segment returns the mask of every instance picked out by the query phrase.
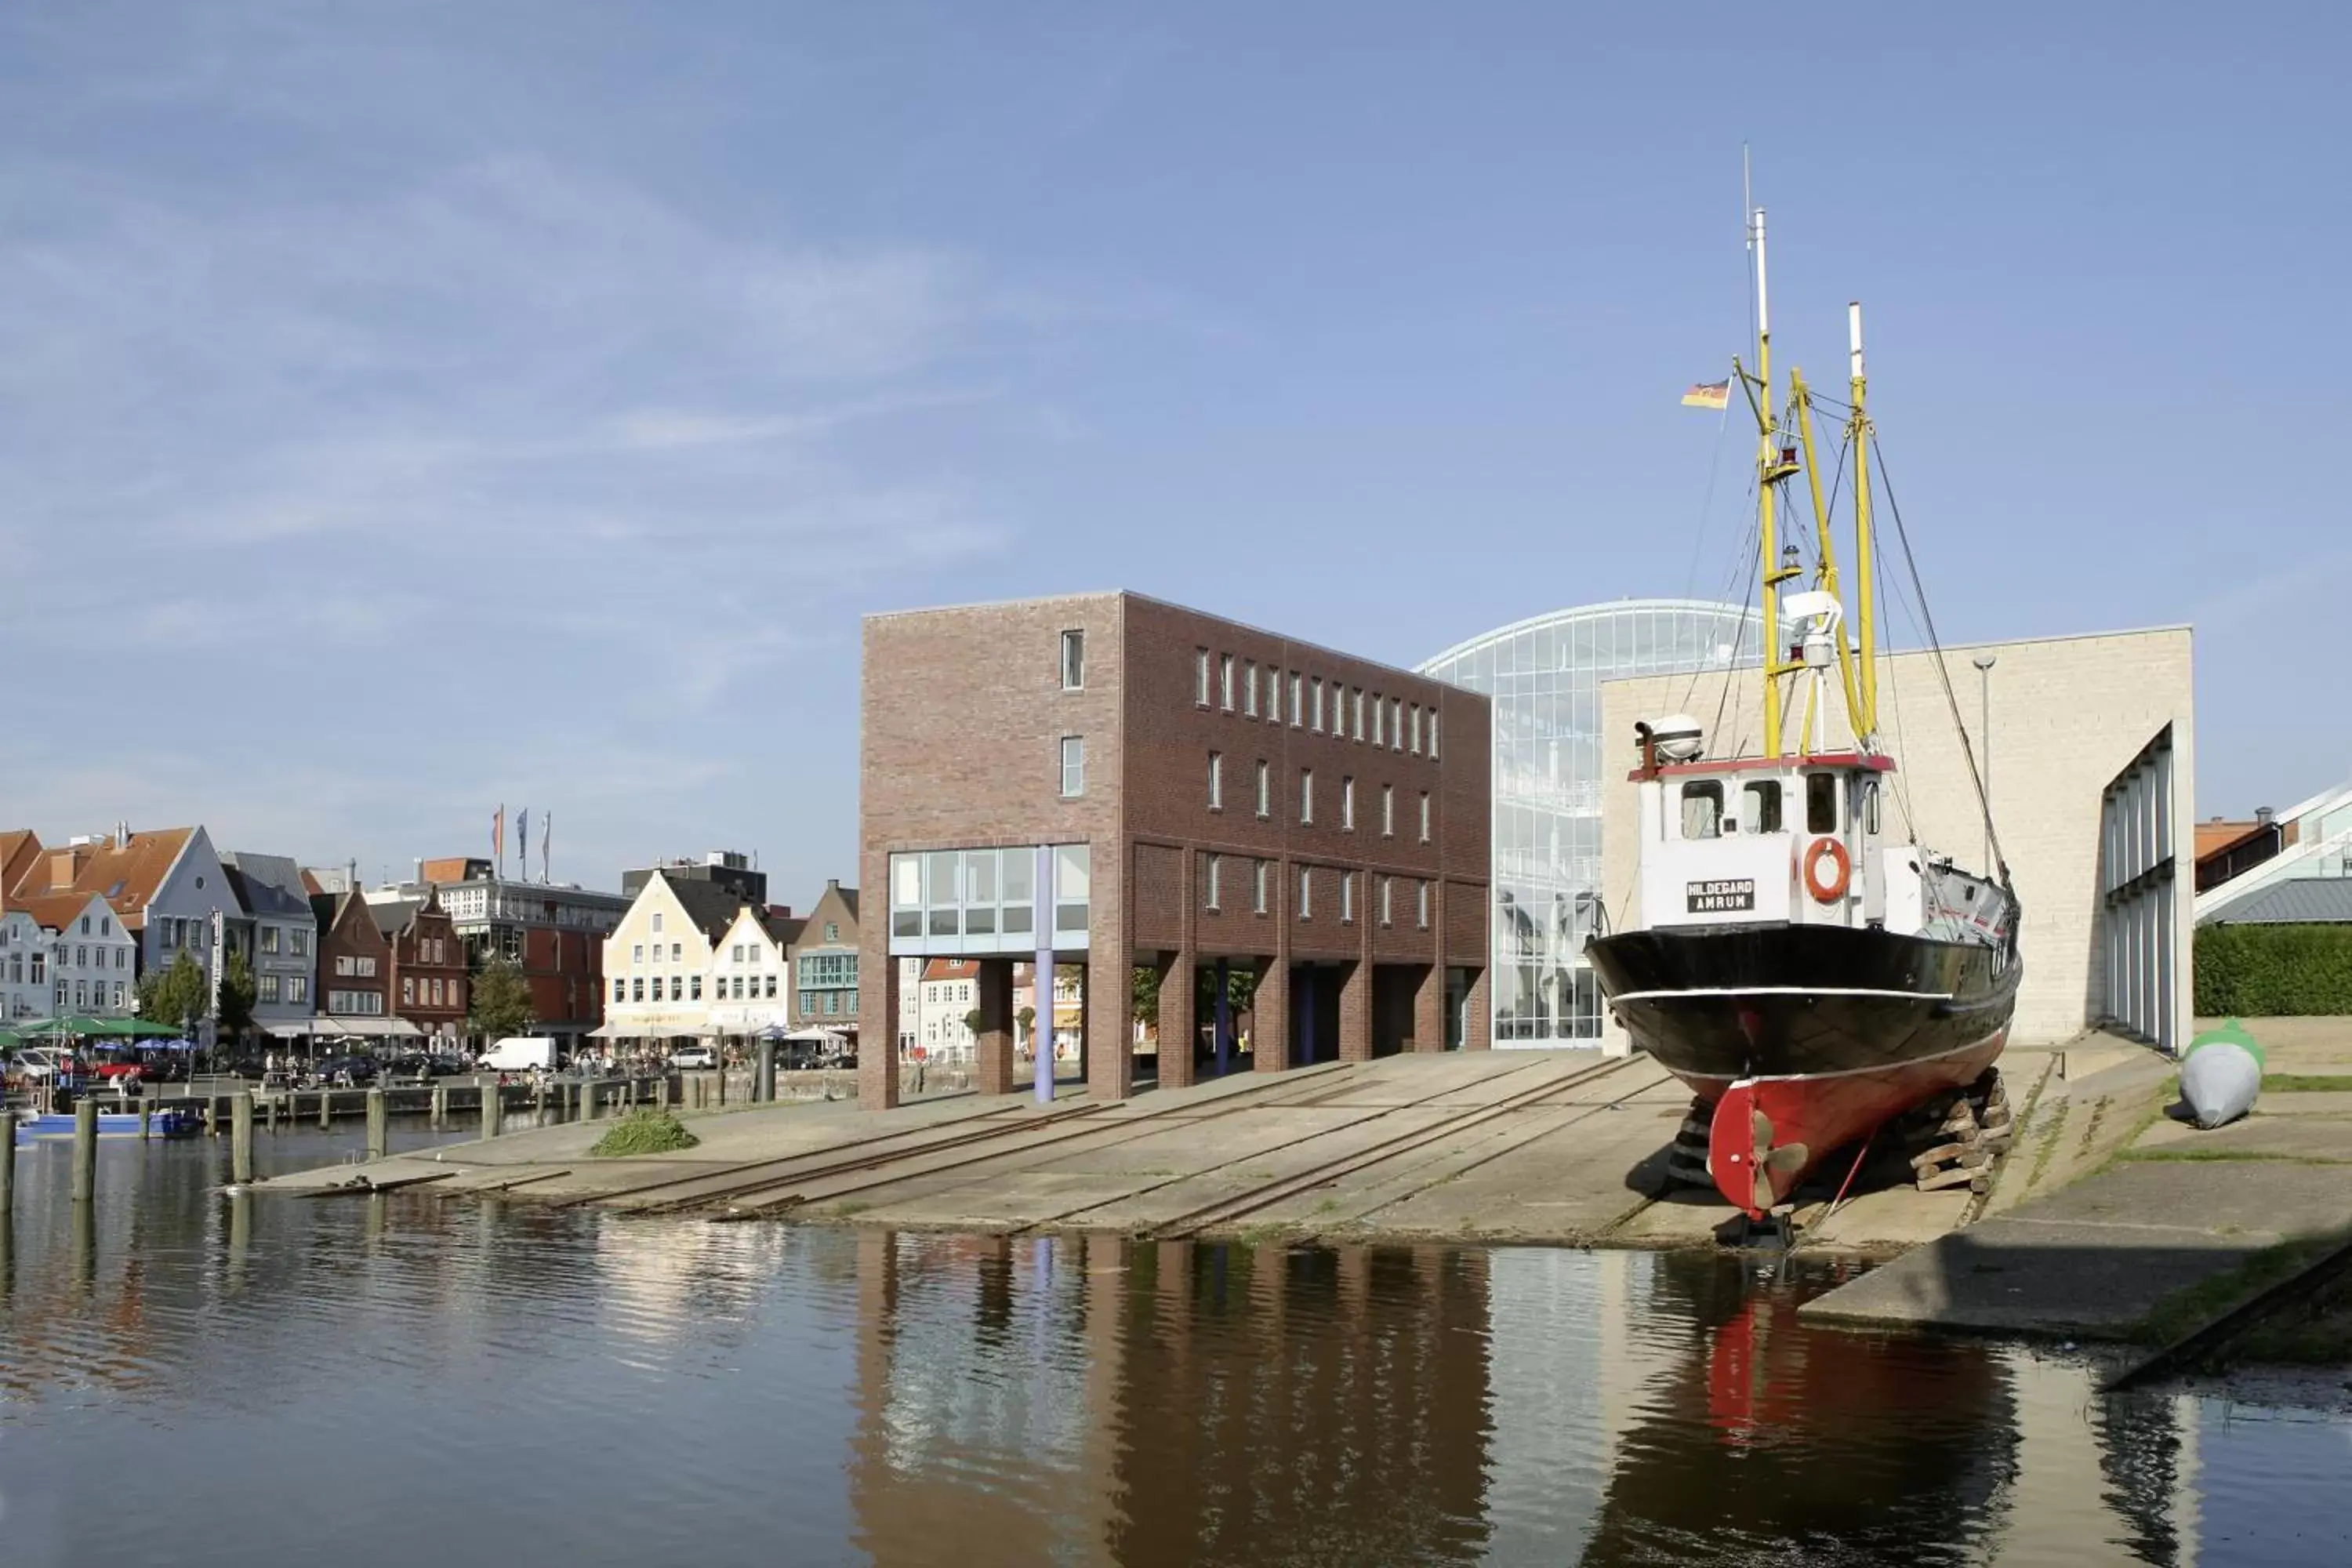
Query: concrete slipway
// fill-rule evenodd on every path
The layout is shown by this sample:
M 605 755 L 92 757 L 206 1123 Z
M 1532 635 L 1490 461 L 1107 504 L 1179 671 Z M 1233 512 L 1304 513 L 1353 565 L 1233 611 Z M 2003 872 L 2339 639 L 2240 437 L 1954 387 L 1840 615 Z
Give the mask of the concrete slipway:
M 877 1116 L 843 1102 L 751 1107 L 686 1118 L 702 1142 L 681 1155 L 605 1160 L 587 1153 L 604 1126 L 580 1122 L 269 1181 L 267 1191 L 317 1194 L 413 1185 L 437 1194 L 493 1192 L 552 1205 L 594 1204 L 627 1212 L 990 1232 L 1089 1229 L 1145 1236 L 1667 1247 L 1709 1245 L 1732 1211 L 1714 1193 L 1662 1190 L 1664 1152 L 1690 1102 L 1688 1093 L 1647 1059 L 1569 1051 L 1412 1056 L 1223 1079 L 1102 1106 L 1071 1086 L 1052 1106 L 963 1095 L 922 1100 Z M 1994 1330 L 2123 1333 L 2168 1292 L 2226 1271 L 2285 1237 L 2352 1225 L 2352 1032 L 2340 1026 L 2291 1042 L 2264 1032 L 2275 1071 L 2345 1074 L 2347 1094 L 2266 1095 L 2260 1115 L 2218 1133 L 2196 1133 L 2163 1120 L 2172 1067 L 2136 1046 L 2094 1036 L 2062 1051 L 2012 1050 L 2003 1062 L 2021 1116 L 2019 1139 L 1988 1194 L 1880 1186 L 1828 1209 L 1842 1166 L 1799 1212 L 1806 1247 L 1893 1260 L 1811 1306 L 1826 1317 Z

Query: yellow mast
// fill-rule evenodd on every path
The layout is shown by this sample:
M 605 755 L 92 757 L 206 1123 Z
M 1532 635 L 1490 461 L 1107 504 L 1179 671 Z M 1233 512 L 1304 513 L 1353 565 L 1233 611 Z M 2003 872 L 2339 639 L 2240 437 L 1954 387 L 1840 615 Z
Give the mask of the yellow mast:
M 1804 466 L 1809 479 L 1811 505 L 1816 524 L 1819 557 L 1817 586 L 1834 596 L 1842 596 L 1830 517 L 1822 488 L 1821 468 L 1817 459 L 1809 389 L 1800 371 L 1792 370 L 1790 379 L 1796 410 Z M 1839 625 L 1837 647 L 1848 714 L 1858 743 L 1870 734 L 1874 726 L 1867 721 L 1858 696 L 1855 660 L 1845 626 Z M 1813 702 L 1809 690 L 1806 734 L 1810 736 Z M 1859 582 L 1867 584 L 1866 574 Z
M 1863 354 L 1861 305 L 1856 300 L 1849 304 L 1851 391 L 1852 410 L 1848 425 L 1849 444 L 1856 467 L 1853 506 L 1856 545 L 1856 598 L 1860 705 L 1854 713 L 1859 736 L 1874 736 L 1877 730 L 1877 701 L 1874 655 L 1874 551 L 1869 475 L 1869 438 L 1872 431 L 1864 412 L 1866 384 Z
M 1779 584 L 1799 574 L 1796 568 L 1778 565 L 1774 498 L 1776 483 L 1794 469 L 1781 461 L 1771 386 L 1765 211 L 1758 206 L 1752 210 L 1751 242 L 1755 257 L 1759 340 L 1756 412 L 1759 426 L 1759 542 L 1764 681 L 1762 718 L 1764 753 L 1769 759 L 1781 756 L 1782 723 L 1780 678 L 1801 665 L 1784 658 L 1779 612 Z

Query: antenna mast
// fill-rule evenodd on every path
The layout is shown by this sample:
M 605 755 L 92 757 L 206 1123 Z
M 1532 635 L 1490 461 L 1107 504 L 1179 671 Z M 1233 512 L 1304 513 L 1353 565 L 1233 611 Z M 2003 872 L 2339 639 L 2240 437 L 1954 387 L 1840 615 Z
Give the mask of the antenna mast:
M 1871 429 L 1865 412 L 1866 382 L 1862 333 L 1862 307 L 1857 300 L 1849 304 L 1851 411 L 1847 433 L 1855 465 L 1853 500 L 1857 555 L 1855 586 L 1860 670 L 1859 679 L 1860 712 L 1855 717 L 1860 735 L 1874 736 L 1878 729 L 1874 645 L 1874 563 L 1868 458 Z
M 1780 584 L 1787 574 L 1779 567 L 1774 499 L 1780 455 L 1776 444 L 1777 424 L 1772 393 L 1765 211 L 1760 207 L 1750 207 L 1749 242 L 1754 259 L 1758 336 L 1759 506 L 1759 538 L 1764 680 L 1762 722 L 1765 756 L 1776 759 L 1780 753 L 1782 724 L 1780 677 L 1786 671 L 1779 613 Z

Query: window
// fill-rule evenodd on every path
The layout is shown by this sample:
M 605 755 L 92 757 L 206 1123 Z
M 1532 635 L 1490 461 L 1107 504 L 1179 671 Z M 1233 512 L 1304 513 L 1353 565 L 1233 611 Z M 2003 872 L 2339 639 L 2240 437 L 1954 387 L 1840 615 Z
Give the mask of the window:
M 1714 780 L 1685 781 L 1681 789 L 1682 835 L 1685 840 L 1710 839 L 1720 836 L 1724 793 L 1721 782 Z
M 689 976 L 689 995 L 691 1000 L 698 1001 L 702 1000 L 704 981 L 701 975 Z
M 1213 811 L 1223 810 L 1222 773 L 1222 753 L 1212 750 L 1208 758 L 1208 806 Z
M 1311 720 L 1310 726 L 1313 731 L 1320 733 L 1324 728 L 1324 688 L 1322 679 L 1318 678 L 1311 680 Z
M 290 955 L 297 957 L 308 956 L 310 949 L 310 933 L 298 929 L 289 932 L 289 943 Z
M 1824 772 L 1808 773 L 1806 780 L 1807 813 L 1807 831 L 1815 834 L 1831 834 L 1836 832 L 1838 826 L 1837 790 L 1835 774 Z
M 1061 682 L 1063 690 L 1082 690 L 1085 684 L 1085 632 L 1081 629 L 1066 629 L 1061 634 Z
M 742 944 L 738 943 L 732 946 L 731 952 L 731 962 L 740 964 L 745 961 L 745 951 Z
M 1392 924 L 1392 877 L 1381 876 L 1379 885 L 1379 922 L 1383 928 Z
M 1312 881 L 1311 868 L 1303 866 L 1299 869 L 1298 900 L 1298 917 L 1302 921 L 1311 919 L 1311 901 Z
M 333 963 L 333 973 L 339 976 L 350 976 L 355 973 L 353 957 L 348 954 L 337 954 Z
M 1391 784 L 1383 784 L 1381 802 L 1381 833 L 1384 837 L 1393 837 L 1393 819 L 1394 790 Z
M 1418 703 L 1410 707 L 1410 738 L 1409 750 L 1414 754 L 1419 754 L 1421 751 L 1422 721 L 1422 710 Z
M 83 944 L 77 944 L 75 951 L 75 963 L 78 968 L 88 968 L 88 946 Z M 85 919 L 85 928 L 88 923 Z
M 276 954 L 279 950 L 279 928 L 265 925 L 260 929 L 258 940 L 260 952 L 265 954 Z
M 1880 831 L 1878 780 L 1873 778 L 1861 780 L 1859 786 L 1849 789 L 1849 808 L 1859 820 L 1858 824 L 1867 834 L 1875 835 Z
M 431 1003 L 437 1006 L 445 1004 L 445 981 L 437 977 L 430 980 Z
M 1356 879 L 1354 872 L 1344 872 L 1339 877 L 1340 897 L 1340 919 L 1343 923 L 1351 923 L 1354 918 L 1353 902 L 1353 889 Z
M 1419 797 L 1419 842 L 1429 843 L 1432 836 L 1431 818 L 1431 798 L 1428 791 L 1422 791 Z
M 1376 692 L 1371 695 L 1371 717 L 1372 721 L 1370 743 L 1375 746 L 1385 745 L 1384 733 L 1385 700 Z
M 310 983 L 309 976 L 288 976 L 285 981 L 285 1000 L 290 1004 L 308 1004 Z
M 402 1002 L 404 1005 L 413 1006 L 415 1002 L 415 983 L 414 977 L 404 976 L 402 981 Z
M 1360 742 L 1365 740 L 1365 692 L 1360 689 L 1356 689 L 1351 692 L 1353 713 L 1353 740 Z
M 1219 667 L 1219 683 L 1220 705 L 1223 710 L 1229 713 L 1234 711 L 1235 704 L 1234 682 L 1235 662 L 1232 654 L 1220 655 Z
M 74 1005 L 78 1010 L 87 1006 L 87 982 L 78 979 L 73 983 Z
M 1355 825 L 1355 791 L 1353 776 L 1343 776 L 1341 800 L 1341 830 L 1352 831 Z
M 1060 743 L 1060 794 L 1066 798 L 1080 797 L 1084 792 L 1084 744 L 1082 736 L 1064 736 Z
M 1289 721 L 1292 727 L 1299 727 L 1304 721 L 1304 676 L 1298 672 L 1292 671 L 1289 677 Z
M 1314 820 L 1314 776 L 1311 769 L 1301 769 L 1300 821 L 1303 825 L 1311 825 Z
M 1391 750 L 1402 751 L 1404 747 L 1403 701 L 1400 699 L 1391 699 L 1390 705 L 1390 744 Z
M 673 963 L 681 962 L 682 943 L 673 942 L 670 946 L 670 958 Z M 659 955 L 659 951 L 656 947 L 656 960 Z
M 1205 648 L 1197 648 L 1196 653 L 1196 680 L 1195 700 L 1198 706 L 1206 707 L 1210 700 L 1210 651 Z
M 644 944 L 633 944 L 631 961 L 633 965 L 642 965 L 644 959 Z
M 114 967 L 121 969 L 129 967 L 128 962 L 130 951 L 127 947 L 118 947 L 114 953 Z
M 1258 714 L 1257 668 L 1254 661 L 1245 661 L 1243 679 L 1243 711 L 1245 717 L 1255 718 Z
M 652 977 L 651 987 L 651 999 L 657 1002 L 664 1000 L 666 993 L 665 976 L 657 974 Z
M 740 974 L 732 977 L 730 992 L 732 999 L 740 1000 L 745 998 L 745 977 Z
M 1434 708 L 1428 711 L 1427 755 L 1433 760 L 1437 760 L 1439 752 L 1438 726 L 1438 712 Z
M 1772 833 L 1782 831 L 1782 788 L 1780 781 L 1751 781 L 1744 786 L 1745 807 L 1743 813 L 1745 830 L 1751 833 Z
M 1271 770 L 1269 762 L 1260 759 L 1255 765 L 1255 813 L 1259 819 L 1269 819 L 1271 815 Z
M 837 922 L 828 921 L 824 927 L 824 940 L 829 942 L 834 942 L 839 940 L 839 927 Z
M 632 983 L 632 999 L 636 1002 L 642 1002 L 646 999 L 644 976 L 635 977 Z
M 1204 907 L 1212 912 L 1220 910 L 1221 887 L 1221 857 L 1214 854 L 1205 856 L 1204 897 Z
M 1416 897 L 1416 924 L 1421 929 L 1427 929 L 1430 923 L 1430 885 L 1425 879 L 1417 883 Z
M 774 999 L 777 994 L 778 977 L 772 973 L 764 975 L 764 994 L 767 999 Z
M 652 912 L 650 929 L 653 933 L 658 934 L 664 931 L 664 912 L 657 910 Z
M 280 999 L 281 976 L 272 973 L 267 973 L 257 977 L 257 1000 L 263 1003 L 278 1003 Z
M 1268 912 L 1270 885 L 1273 863 L 1260 859 L 1254 864 L 1253 911 L 1263 916 Z
M 90 934 L 91 929 L 91 918 L 86 914 L 80 917 L 79 929 L 80 934 L 87 935 Z
M 99 925 L 99 934 L 104 936 L 111 934 L 111 923 L 110 917 L 101 915 Z

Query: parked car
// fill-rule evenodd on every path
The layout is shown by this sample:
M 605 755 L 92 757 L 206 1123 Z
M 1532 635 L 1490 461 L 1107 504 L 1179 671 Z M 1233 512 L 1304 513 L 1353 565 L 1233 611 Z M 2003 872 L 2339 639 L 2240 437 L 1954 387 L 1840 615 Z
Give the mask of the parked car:
M 709 1046 L 694 1045 L 674 1048 L 669 1054 L 668 1061 L 671 1068 L 682 1070 L 714 1068 L 719 1065 L 715 1048 Z
M 146 1078 L 146 1065 L 133 1049 L 102 1052 L 94 1058 L 93 1074 L 103 1085 L 125 1084 L 135 1085 Z
M 316 1076 L 321 1082 L 341 1087 L 349 1087 L 373 1084 L 382 1072 L 382 1066 L 375 1058 L 362 1053 L 327 1058 L 317 1065 Z

